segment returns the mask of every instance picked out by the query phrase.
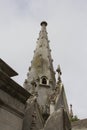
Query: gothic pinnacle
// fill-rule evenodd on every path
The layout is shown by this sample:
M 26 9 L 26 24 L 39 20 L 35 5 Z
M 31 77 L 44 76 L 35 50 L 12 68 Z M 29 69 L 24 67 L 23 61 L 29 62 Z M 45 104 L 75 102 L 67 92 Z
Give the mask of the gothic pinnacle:
M 70 111 L 69 115 L 70 113 L 70 118 L 74 117 L 73 116 L 72 104 L 70 104 Z

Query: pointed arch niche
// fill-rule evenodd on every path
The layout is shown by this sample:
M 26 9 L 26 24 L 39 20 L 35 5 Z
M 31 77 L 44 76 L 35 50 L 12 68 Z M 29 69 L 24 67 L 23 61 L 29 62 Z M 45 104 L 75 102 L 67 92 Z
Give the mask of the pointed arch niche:
M 46 76 L 42 76 L 40 79 L 40 84 L 45 85 L 49 85 L 49 81 L 47 77 Z

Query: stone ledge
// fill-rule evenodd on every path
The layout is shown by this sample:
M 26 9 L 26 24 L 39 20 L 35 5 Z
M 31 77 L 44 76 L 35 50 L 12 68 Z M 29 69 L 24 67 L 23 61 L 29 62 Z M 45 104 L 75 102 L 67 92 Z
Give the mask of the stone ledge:
M 15 71 L 7 64 L 0 58 L 0 69 L 10 77 L 12 77 L 17 75 L 19 74 Z
M 14 81 L 7 75 L 0 70 L 0 89 L 1 89 L 13 97 L 14 97 L 19 100 L 23 103 L 26 103 L 26 101 L 31 95 L 31 94 L 18 84 Z
M 24 112 L 22 112 L 9 106 L 5 104 L 1 105 L 0 104 L 0 108 L 2 108 L 2 109 L 7 111 L 17 116 L 22 119 L 24 118 Z
M 12 113 L 13 113 L 23 116 L 24 114 L 25 108 L 25 104 L 24 104 L 15 98 L 11 96 L 2 90 L 0 90 L 0 107 Z

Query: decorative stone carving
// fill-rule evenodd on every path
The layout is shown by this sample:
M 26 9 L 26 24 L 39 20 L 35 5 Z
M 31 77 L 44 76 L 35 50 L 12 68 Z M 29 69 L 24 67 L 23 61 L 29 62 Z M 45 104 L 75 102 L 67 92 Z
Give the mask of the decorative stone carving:
M 29 71 L 27 74 L 27 77 L 29 77 Z
M 26 83 L 24 84 L 28 83 L 27 79 L 26 78 L 24 83 Z
M 32 119 L 33 117 L 31 125 L 30 130 L 33 130 L 35 128 L 36 124 L 36 112 L 34 111 L 32 115 Z
M 38 46 L 41 47 L 42 47 L 42 45 Z
M 31 67 L 29 67 L 29 72 L 31 69 Z
M 53 62 L 53 59 L 50 60 Z

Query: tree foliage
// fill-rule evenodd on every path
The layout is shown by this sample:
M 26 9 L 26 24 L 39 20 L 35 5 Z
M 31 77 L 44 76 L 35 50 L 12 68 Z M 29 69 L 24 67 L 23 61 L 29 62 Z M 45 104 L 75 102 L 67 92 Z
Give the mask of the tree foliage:
M 71 117 L 70 121 L 71 119 L 71 123 L 72 122 L 80 120 L 79 119 L 76 114 L 75 116 Z

